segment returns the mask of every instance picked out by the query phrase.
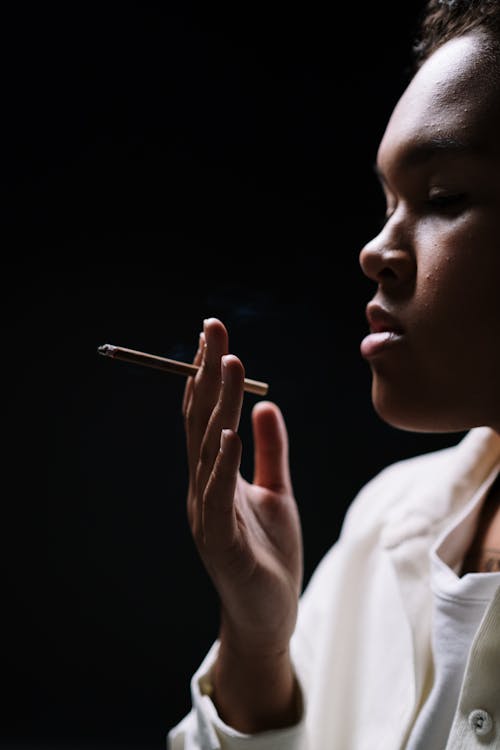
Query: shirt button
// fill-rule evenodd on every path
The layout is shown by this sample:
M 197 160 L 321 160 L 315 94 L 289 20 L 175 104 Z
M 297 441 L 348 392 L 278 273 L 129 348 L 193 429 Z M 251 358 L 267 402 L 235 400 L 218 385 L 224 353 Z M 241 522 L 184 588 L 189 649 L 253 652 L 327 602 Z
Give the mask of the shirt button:
M 492 718 L 488 712 L 482 709 L 478 709 L 473 711 L 469 714 L 468 721 L 470 728 L 479 736 L 484 736 L 490 733 L 493 727 L 493 722 Z

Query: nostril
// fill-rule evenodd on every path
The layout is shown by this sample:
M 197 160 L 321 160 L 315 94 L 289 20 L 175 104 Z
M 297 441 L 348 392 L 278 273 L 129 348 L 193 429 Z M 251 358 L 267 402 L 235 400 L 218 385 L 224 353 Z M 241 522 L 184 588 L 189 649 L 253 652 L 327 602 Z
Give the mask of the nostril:
M 380 281 L 384 281 L 393 280 L 397 279 L 397 275 L 392 269 L 388 267 L 385 267 L 379 271 L 377 275 L 377 276 Z
M 380 242 L 376 239 L 364 247 L 360 254 L 359 259 L 363 273 L 374 282 L 379 283 L 393 284 L 406 281 L 415 274 L 416 265 L 414 257 L 410 250 L 405 248 L 390 248 Z
M 384 281 L 390 281 L 397 278 L 397 273 L 392 267 L 390 263 L 387 263 L 383 253 L 376 250 L 364 248 L 360 256 L 360 261 L 361 267 L 365 275 L 377 283 Z

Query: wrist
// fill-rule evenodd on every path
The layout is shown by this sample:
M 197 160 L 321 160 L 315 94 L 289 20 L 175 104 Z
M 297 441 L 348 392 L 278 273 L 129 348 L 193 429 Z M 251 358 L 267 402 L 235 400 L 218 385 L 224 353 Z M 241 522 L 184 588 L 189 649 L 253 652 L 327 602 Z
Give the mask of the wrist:
M 260 651 L 256 649 L 229 643 L 222 639 L 220 643 L 218 655 L 211 673 L 211 696 L 221 718 L 227 724 L 244 733 L 253 734 L 263 731 L 291 726 L 299 721 L 302 713 L 301 693 L 292 666 L 288 647 L 283 649 Z

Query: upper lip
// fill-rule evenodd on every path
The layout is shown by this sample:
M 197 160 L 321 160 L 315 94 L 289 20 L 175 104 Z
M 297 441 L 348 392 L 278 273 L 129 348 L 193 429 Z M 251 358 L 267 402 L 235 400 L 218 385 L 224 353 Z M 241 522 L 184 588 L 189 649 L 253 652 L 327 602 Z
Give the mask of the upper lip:
M 367 305 L 366 310 L 366 316 L 370 329 L 370 333 L 391 332 L 401 334 L 403 333 L 403 329 L 397 319 L 390 313 L 378 304 L 372 302 Z

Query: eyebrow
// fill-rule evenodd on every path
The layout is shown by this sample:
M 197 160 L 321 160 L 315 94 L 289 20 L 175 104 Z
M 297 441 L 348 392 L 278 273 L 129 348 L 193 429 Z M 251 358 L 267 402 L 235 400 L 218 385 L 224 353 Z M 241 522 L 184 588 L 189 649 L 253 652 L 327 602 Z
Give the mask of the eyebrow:
M 471 145 L 454 137 L 448 136 L 436 136 L 434 137 L 411 145 L 403 154 L 400 159 L 399 167 L 405 169 L 414 166 L 419 166 L 432 158 L 438 154 L 463 154 L 472 151 Z M 375 161 L 373 167 L 376 174 L 382 182 L 386 182 L 383 174 Z

